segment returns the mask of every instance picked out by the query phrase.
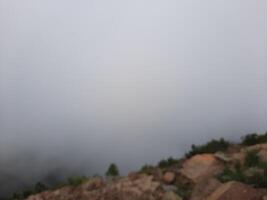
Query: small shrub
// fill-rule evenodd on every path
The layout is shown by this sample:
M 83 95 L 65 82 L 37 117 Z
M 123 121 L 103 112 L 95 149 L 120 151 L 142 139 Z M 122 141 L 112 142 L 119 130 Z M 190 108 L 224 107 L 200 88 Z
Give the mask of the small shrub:
M 167 158 L 169 159 L 164 159 L 159 162 L 158 165 L 159 168 L 166 168 L 174 165 L 179 163 L 179 160 L 175 159 L 171 157 Z
M 110 165 L 106 173 L 106 176 L 111 177 L 115 176 L 119 176 L 119 171 L 117 166 L 115 166 L 117 165 L 113 163 L 111 164 Z
M 233 168 L 235 169 L 231 169 L 227 167 L 226 167 L 223 172 L 218 175 L 217 176 L 218 180 L 219 180 L 224 183 L 225 182 L 233 181 L 237 181 L 245 183 L 257 188 L 266 188 L 267 186 L 267 178 L 266 173 L 254 172 L 254 174 L 250 175 L 245 173 L 245 172 L 248 168 L 247 166 L 243 166 L 243 167 L 239 164 L 238 164 Z M 256 161 L 254 160 L 255 158 L 253 153 L 253 158 L 249 161 L 247 165 L 254 167 L 255 167 L 255 163 L 256 163 L 258 163 L 257 166 L 258 167 L 262 166 L 266 166 L 266 163 L 262 162 L 260 159 L 256 159 Z
M 185 155 L 188 159 L 189 158 L 197 154 L 212 153 L 214 153 L 220 151 L 225 151 L 229 147 L 231 143 L 222 138 L 219 140 L 212 140 L 209 142 L 203 145 L 194 145 L 194 143 L 191 147 L 191 150 Z
M 141 173 L 148 174 L 152 174 L 152 172 L 154 169 L 154 167 L 150 165 L 145 165 L 138 171 Z
M 247 151 L 245 155 L 245 159 L 244 164 L 245 167 L 256 167 L 260 166 L 261 160 L 259 156 L 257 155 L 258 151 L 257 150 L 253 150 L 251 151 Z
M 259 134 L 255 133 L 249 134 L 244 137 L 241 138 L 242 142 L 240 143 L 247 146 L 249 146 L 257 144 L 266 143 L 267 141 L 267 132 L 264 134 Z
M 226 182 L 233 181 L 245 182 L 246 178 L 245 173 L 244 175 L 244 171 L 240 165 L 236 165 L 234 169 L 229 169 L 231 168 L 227 167 L 223 170 L 223 172 L 218 175 L 217 176 L 218 180 L 219 180 L 224 183 Z
M 263 174 L 260 173 L 256 173 L 251 176 L 247 178 L 246 183 L 252 185 L 257 188 L 266 188 L 267 186 L 267 176 Z
M 88 178 L 84 176 L 76 176 L 72 177 L 69 177 L 67 180 L 69 185 L 73 186 L 77 186 L 82 184 L 88 180 Z
M 192 186 L 180 183 L 181 182 L 178 182 L 174 185 L 176 185 L 177 189 L 175 192 L 181 197 L 185 200 L 188 200 L 190 198 L 192 191 Z

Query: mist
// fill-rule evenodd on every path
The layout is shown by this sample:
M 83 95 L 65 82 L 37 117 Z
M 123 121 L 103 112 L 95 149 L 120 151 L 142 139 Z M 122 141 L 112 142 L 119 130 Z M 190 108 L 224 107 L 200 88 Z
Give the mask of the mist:
M 267 128 L 267 12 L 267 1 L 261 0 L 210 1 L 176 0 L 161 1 L 157 0 L 135 1 L 118 0 L 114 1 L 102 0 L 94 1 L 42 0 L 0 0 L 0 173 L 1 195 L 20 187 L 30 185 L 52 173 L 60 177 L 75 174 L 103 174 L 110 163 L 115 161 L 124 175 L 146 163 L 154 164 L 162 158 L 182 156 L 193 143 L 199 144 L 211 139 L 223 137 L 236 142 L 242 135 L 253 132 L 265 132 Z

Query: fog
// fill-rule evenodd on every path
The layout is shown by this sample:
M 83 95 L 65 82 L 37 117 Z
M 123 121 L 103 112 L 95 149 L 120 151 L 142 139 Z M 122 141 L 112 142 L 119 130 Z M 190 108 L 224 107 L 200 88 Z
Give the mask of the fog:
M 196 1 L 190 0 L 170 0 L 166 1 L 154 0 L 112 0 L 78 0 L 74 1 L 66 0 L 0 0 L 0 173 L 1 195 L 23 185 L 30 185 L 52 172 L 60 176 L 75 174 L 102 174 L 111 162 L 116 162 L 123 174 L 137 169 L 145 163 L 154 164 L 161 159 L 171 156 L 177 157 L 182 156 L 192 143 L 199 144 L 213 138 L 223 137 L 236 142 L 242 135 L 253 132 L 267 132 L 267 2 L 263 0 L 235 0 L 231 1 L 209 0 Z

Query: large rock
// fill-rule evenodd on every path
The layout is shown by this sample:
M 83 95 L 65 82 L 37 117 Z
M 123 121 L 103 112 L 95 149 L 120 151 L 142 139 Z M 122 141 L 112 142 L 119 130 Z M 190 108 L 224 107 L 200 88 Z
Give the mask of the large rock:
M 258 154 L 263 161 L 267 162 L 267 143 L 263 143 L 265 144 L 258 144 L 251 146 L 245 147 L 240 150 L 241 151 L 233 154 L 232 153 L 232 158 L 233 162 L 238 162 L 242 164 L 244 164 L 245 158 L 246 153 L 249 151 L 257 151 L 258 153 Z
M 206 179 L 213 176 L 218 173 L 222 171 L 224 167 L 222 162 L 221 162 L 212 154 L 202 154 L 200 155 L 196 155 L 189 159 L 185 161 L 180 172 L 181 176 L 186 178 L 190 180 L 191 182 L 196 183 L 202 179 Z
M 210 195 L 206 200 L 262 200 L 262 198 L 266 192 L 267 191 L 262 190 L 258 190 L 251 187 L 247 185 L 237 182 L 232 181 L 224 184 L 221 186 Z
M 216 152 L 214 155 L 216 158 L 223 162 L 228 163 L 232 161 L 231 157 L 230 157 L 226 154 L 222 152 Z
M 166 172 L 163 176 L 163 182 L 167 184 L 172 184 L 175 180 L 175 178 L 176 176 L 174 172 Z
M 204 179 L 198 182 L 193 189 L 190 200 L 203 200 L 207 198 L 210 195 L 219 187 L 223 184 L 218 181 L 218 180 L 214 178 L 209 178 L 211 179 Z
M 163 197 L 162 200 L 182 200 L 182 198 L 175 193 L 171 191 L 170 192 L 166 192 Z

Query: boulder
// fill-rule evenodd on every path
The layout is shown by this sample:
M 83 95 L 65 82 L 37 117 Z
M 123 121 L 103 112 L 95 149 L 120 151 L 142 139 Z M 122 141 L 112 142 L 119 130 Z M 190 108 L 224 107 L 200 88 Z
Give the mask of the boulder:
M 166 192 L 163 197 L 162 200 L 182 200 L 182 198 L 172 191 L 168 192 Z
M 162 189 L 166 192 L 175 191 L 177 191 L 177 186 L 173 185 L 167 185 L 163 184 L 162 186 L 161 184 Z
M 259 190 L 255 189 L 250 186 L 246 185 L 242 183 L 232 181 L 222 185 L 218 188 L 209 196 L 208 196 L 206 200 L 262 200 L 262 197 L 265 195 L 263 194 L 267 191 Z
M 172 184 L 175 180 L 176 175 L 175 174 L 174 172 L 166 172 L 163 176 L 163 182 L 166 184 Z
M 232 161 L 231 157 L 230 157 L 224 153 L 222 152 L 216 152 L 214 155 L 217 159 L 226 163 L 228 163 Z
M 258 155 L 260 156 L 263 161 L 267 162 L 267 143 L 263 144 L 258 144 L 251 146 L 245 147 L 240 150 L 241 151 L 233 154 L 232 155 L 232 159 L 234 163 L 238 162 L 242 164 L 244 164 L 246 152 L 251 151 L 258 151 Z
M 211 179 L 204 179 L 198 182 L 193 189 L 190 200 L 201 200 L 205 199 L 210 195 L 219 187 L 223 184 L 218 181 L 218 180 L 214 178 L 209 178 Z
M 203 178 L 206 179 L 213 176 L 218 173 L 222 171 L 224 167 L 223 163 L 218 160 L 213 154 L 203 154 L 199 155 L 196 155 L 189 159 L 185 161 L 180 172 L 181 175 L 191 181 L 191 182 L 196 183 Z
M 267 149 L 261 149 L 258 153 L 258 154 L 262 161 L 267 162 Z
M 251 177 L 256 174 L 260 174 L 264 175 L 264 169 L 255 167 L 251 167 L 251 168 L 246 169 L 244 173 L 247 177 Z

